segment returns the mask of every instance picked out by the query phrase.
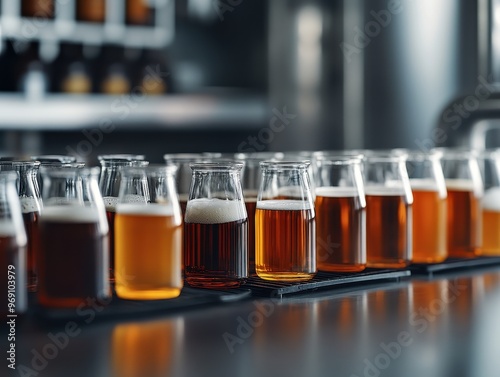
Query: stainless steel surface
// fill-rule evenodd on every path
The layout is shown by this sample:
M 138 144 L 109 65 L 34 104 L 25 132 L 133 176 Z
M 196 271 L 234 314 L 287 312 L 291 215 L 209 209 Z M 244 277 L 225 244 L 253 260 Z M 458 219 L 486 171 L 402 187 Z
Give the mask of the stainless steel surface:
M 263 300 L 243 302 L 129 321 L 93 322 L 91 308 L 82 315 L 74 337 L 59 338 L 64 347 L 55 348 L 57 355 L 44 363 L 34 356 L 50 350 L 56 336 L 68 323 L 53 328 L 28 322 L 18 326 L 17 363 L 33 369 L 40 377 L 79 376 L 218 376 L 329 376 L 482 377 L 497 377 L 500 366 L 500 270 L 496 268 L 438 278 L 428 281 L 415 278 L 409 281 L 347 292 L 324 292 L 279 301 Z

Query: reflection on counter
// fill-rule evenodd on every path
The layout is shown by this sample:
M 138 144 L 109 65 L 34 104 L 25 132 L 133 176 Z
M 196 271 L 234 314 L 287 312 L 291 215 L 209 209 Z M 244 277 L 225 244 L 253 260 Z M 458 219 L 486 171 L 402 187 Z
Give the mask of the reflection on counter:
M 173 368 L 173 362 L 176 358 L 176 353 L 180 351 L 184 335 L 184 319 L 181 317 L 143 322 L 133 322 L 116 325 L 113 331 L 112 338 L 112 357 L 113 375 L 117 377 L 126 377 L 147 376 L 149 377 L 170 375 Z

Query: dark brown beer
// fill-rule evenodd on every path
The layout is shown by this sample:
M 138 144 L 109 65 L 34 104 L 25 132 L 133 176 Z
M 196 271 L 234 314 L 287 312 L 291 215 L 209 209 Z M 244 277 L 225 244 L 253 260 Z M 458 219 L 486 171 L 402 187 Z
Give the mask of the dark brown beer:
M 447 180 L 446 183 L 448 191 L 448 205 L 447 236 L 448 254 L 450 257 L 463 258 L 475 257 L 475 253 L 480 252 L 481 240 L 481 208 L 479 200 L 474 193 L 471 182 L 460 180 Z
M 214 199 L 194 199 L 187 204 L 184 228 L 184 245 L 185 261 L 184 265 L 186 282 L 192 286 L 211 288 L 226 287 L 237 287 L 244 282 L 248 274 L 248 221 L 245 213 L 239 209 L 244 206 L 238 201 L 233 201 Z
M 360 206 L 359 198 L 355 189 L 339 187 L 324 187 L 316 189 L 316 199 L 315 204 L 316 212 L 317 234 L 316 245 L 318 270 L 348 272 L 358 272 L 366 269 L 366 240 L 365 209 Z
M 36 291 L 37 285 L 37 280 L 36 249 L 39 243 L 38 236 L 38 221 L 39 213 L 37 204 L 33 198 L 22 198 L 21 200 L 23 220 L 27 237 L 27 278 L 28 290 L 32 292 Z
M 266 200 L 257 202 L 255 226 L 256 271 L 259 277 L 268 280 L 298 281 L 311 279 L 316 272 L 316 237 L 314 213 L 307 202 L 296 200 Z
M 381 191 L 383 189 L 370 191 L 367 188 L 366 197 L 367 206 L 366 211 L 367 237 L 367 266 L 377 268 L 402 268 L 407 266 L 411 261 L 411 252 L 412 248 L 411 241 L 411 218 L 411 206 L 406 203 L 402 194 Z
M 41 305 L 52 307 L 77 307 L 89 298 L 107 298 L 109 294 L 108 253 L 108 234 L 102 231 L 97 214 L 92 208 L 65 206 L 44 209 L 39 224 L 40 229 L 39 288 L 38 300 Z
M 27 300 L 26 289 L 26 250 L 24 246 L 19 246 L 16 238 L 14 229 L 11 224 L 0 222 L 0 271 L 2 271 L 0 275 L 0 283 L 2 288 L 0 294 L 0 314 L 3 317 L 8 314 L 22 314 L 26 309 Z M 9 298 L 16 301 L 11 302 L 14 306 L 9 307 Z M 9 275 L 13 276 L 9 279 Z M 9 311 L 10 308 L 14 311 Z

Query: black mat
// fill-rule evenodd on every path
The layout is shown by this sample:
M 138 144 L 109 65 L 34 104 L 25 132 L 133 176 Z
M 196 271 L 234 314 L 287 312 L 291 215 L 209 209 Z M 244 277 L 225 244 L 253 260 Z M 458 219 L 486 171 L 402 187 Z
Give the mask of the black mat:
M 454 258 L 450 258 L 441 263 L 433 264 L 413 264 L 409 267 L 413 274 L 430 275 L 438 273 L 445 273 L 450 271 L 489 267 L 496 265 L 500 265 L 500 257 L 475 257 L 477 258 L 464 259 Z
M 246 298 L 251 297 L 251 291 L 245 287 L 225 290 L 197 289 L 185 286 L 182 290 L 180 296 L 176 298 L 165 300 L 125 300 L 114 296 L 107 302 L 85 302 L 84 300 L 78 309 L 50 308 L 51 309 L 39 307 L 35 304 L 30 305 L 31 308 L 27 314 L 39 320 L 57 321 L 72 320 L 82 320 L 82 321 L 106 319 L 136 318 L 143 315 L 162 314 L 203 306 L 238 301 Z
M 295 283 L 263 280 L 256 276 L 248 279 L 244 287 L 251 289 L 253 296 L 280 298 L 287 294 L 288 295 L 328 288 L 343 288 L 350 285 L 357 286 L 371 284 L 384 281 L 398 281 L 403 278 L 409 277 L 412 273 L 408 270 L 366 269 L 365 271 L 357 273 L 340 273 L 318 272 L 314 278 L 308 281 Z

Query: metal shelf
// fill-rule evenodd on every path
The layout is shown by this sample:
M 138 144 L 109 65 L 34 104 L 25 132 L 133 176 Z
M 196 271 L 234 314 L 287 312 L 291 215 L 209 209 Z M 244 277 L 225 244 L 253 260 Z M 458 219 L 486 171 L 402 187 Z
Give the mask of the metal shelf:
M 139 26 L 127 25 L 125 21 L 125 0 L 106 0 L 106 19 L 104 23 L 93 23 L 76 20 L 76 0 L 55 1 L 55 19 L 34 19 L 21 16 L 21 0 L 4 0 L 1 5 L 0 26 L 0 39 L 11 39 L 21 42 L 38 41 L 42 43 L 69 42 L 97 45 L 109 43 L 121 45 L 125 47 L 152 48 L 162 48 L 169 44 L 174 38 L 175 6 L 175 0 L 156 0 L 150 2 L 155 11 L 154 26 Z
M 66 131 L 78 130 L 94 127 L 111 122 L 120 130 L 157 129 L 232 129 L 241 125 L 245 127 L 258 129 L 269 121 L 269 108 L 267 100 L 264 96 L 228 92 L 212 94 L 150 96 L 146 98 L 135 98 L 131 96 L 89 95 L 74 95 L 58 94 L 48 95 L 38 100 L 30 100 L 21 94 L 0 94 L 0 130 L 39 131 L 55 130 Z

